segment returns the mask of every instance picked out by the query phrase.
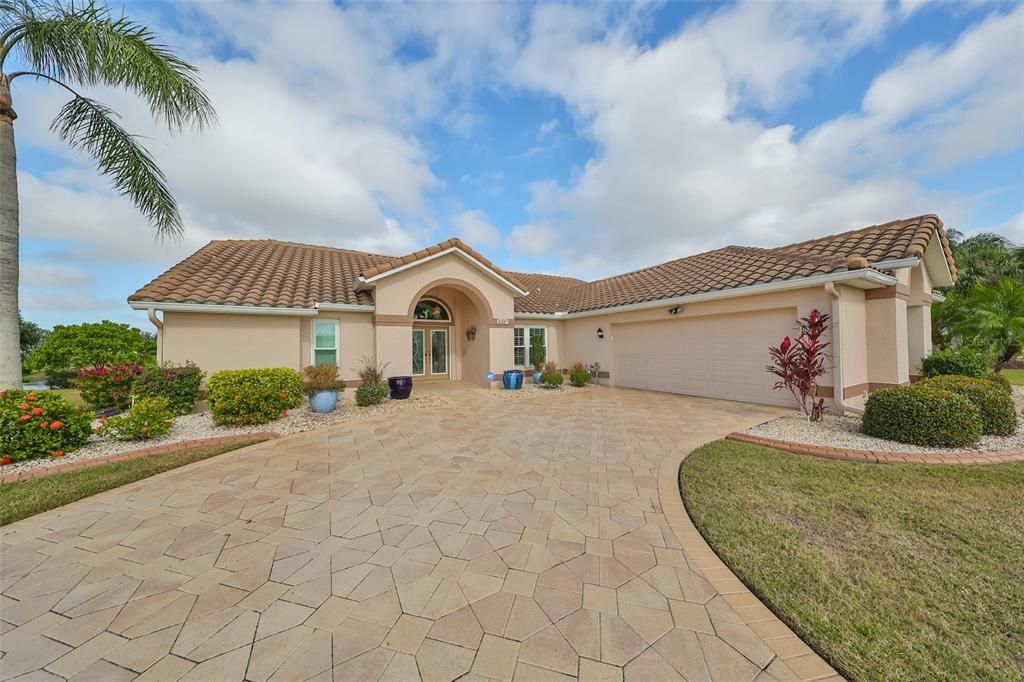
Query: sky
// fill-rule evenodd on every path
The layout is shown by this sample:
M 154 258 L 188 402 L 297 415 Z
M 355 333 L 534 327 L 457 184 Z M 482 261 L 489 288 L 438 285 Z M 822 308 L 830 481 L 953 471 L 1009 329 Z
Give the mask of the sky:
M 1024 3 L 930 0 L 561 4 L 531 3 L 276 3 L 208 1 L 127 3 L 125 13 L 149 26 L 198 68 L 220 118 L 212 130 L 171 135 L 152 121 L 144 101 L 124 91 L 92 89 L 85 92 L 118 110 L 127 129 L 142 136 L 166 174 L 182 211 L 186 230 L 181 240 L 161 242 L 128 200 L 113 193 L 90 159 L 69 149 L 49 132 L 49 123 L 67 97 L 53 86 L 23 78 L 14 82 L 21 218 L 21 308 L 26 318 L 45 326 L 111 319 L 149 329 L 145 314 L 128 309 L 126 296 L 212 239 L 272 238 L 400 255 L 456 235 L 506 269 L 597 278 L 732 244 L 773 246 L 924 213 L 935 213 L 960 232 L 993 231 L 1024 244 Z

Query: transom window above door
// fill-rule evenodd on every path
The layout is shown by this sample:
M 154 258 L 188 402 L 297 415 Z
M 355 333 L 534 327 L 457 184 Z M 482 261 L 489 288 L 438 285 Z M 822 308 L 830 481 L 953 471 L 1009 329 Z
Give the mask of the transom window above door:
M 451 319 L 449 312 L 445 306 L 439 302 L 429 299 L 422 299 L 415 307 L 413 315 L 413 320 L 446 321 L 450 321 Z

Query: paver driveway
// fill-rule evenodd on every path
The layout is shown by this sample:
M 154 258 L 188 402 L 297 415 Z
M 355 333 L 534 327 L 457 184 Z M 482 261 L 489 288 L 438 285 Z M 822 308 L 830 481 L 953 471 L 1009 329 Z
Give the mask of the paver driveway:
M 684 551 L 663 515 L 658 490 L 659 467 L 665 458 L 778 413 L 779 409 L 600 387 L 505 401 L 464 386 L 446 391 L 452 406 L 366 421 L 250 447 L 123 487 L 6 527 L 2 539 L 2 679 L 35 672 L 31 679 L 160 680 L 321 680 L 564 679 L 747 679 L 789 676 L 790 670 L 748 625 Z

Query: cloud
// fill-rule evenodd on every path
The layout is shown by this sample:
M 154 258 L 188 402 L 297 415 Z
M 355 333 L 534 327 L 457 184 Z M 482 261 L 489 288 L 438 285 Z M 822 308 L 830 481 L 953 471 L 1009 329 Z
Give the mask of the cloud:
M 541 124 L 538 130 L 538 137 L 545 137 L 558 129 L 560 122 L 558 119 L 551 119 Z
M 974 234 L 981 233 L 993 233 L 1001 235 L 1009 239 L 1017 245 L 1024 246 L 1024 212 L 1018 212 L 1002 223 L 996 225 L 985 227 L 970 231 Z
M 22 263 L 19 272 L 21 285 L 42 288 L 72 289 L 89 287 L 94 284 L 94 278 L 87 272 L 74 266 L 58 264 Z
M 513 228 L 506 238 L 506 248 L 518 254 L 523 254 L 531 256 L 543 256 L 547 254 L 554 248 L 557 237 L 556 231 L 549 226 L 540 224 L 523 224 Z
M 27 292 L 20 295 L 20 302 L 23 309 L 37 311 L 67 311 L 104 310 L 119 309 L 124 307 L 122 301 L 106 298 L 101 298 L 86 294 L 79 294 L 68 292 L 56 293 L 52 294 L 48 293 Z
M 489 222 L 484 212 L 480 210 L 465 210 L 453 216 L 451 222 L 459 236 L 470 245 L 477 248 L 496 246 L 500 240 L 500 234 L 496 227 Z

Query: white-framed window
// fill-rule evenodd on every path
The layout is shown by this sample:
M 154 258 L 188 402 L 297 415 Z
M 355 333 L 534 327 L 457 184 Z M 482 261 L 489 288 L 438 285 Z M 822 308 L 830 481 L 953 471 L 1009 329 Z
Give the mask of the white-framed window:
M 532 366 L 530 359 L 530 349 L 533 338 L 540 338 L 544 349 L 543 360 L 547 362 L 547 344 L 546 327 L 515 326 L 514 331 L 514 362 L 517 367 L 523 367 Z
M 338 320 L 312 320 L 311 359 L 313 365 L 340 365 L 340 329 Z

